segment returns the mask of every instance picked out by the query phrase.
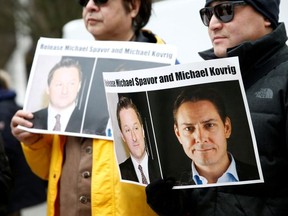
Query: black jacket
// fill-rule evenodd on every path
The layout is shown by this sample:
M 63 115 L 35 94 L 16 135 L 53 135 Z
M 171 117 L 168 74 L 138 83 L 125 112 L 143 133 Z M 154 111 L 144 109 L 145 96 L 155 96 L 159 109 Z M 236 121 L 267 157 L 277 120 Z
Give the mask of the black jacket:
M 2 133 L 0 133 L 0 195 L 0 215 L 4 215 L 7 214 L 8 210 L 8 206 L 9 202 L 7 198 L 9 196 L 12 185 L 12 175 L 11 170 L 9 164 L 7 155 L 5 153 L 4 146 L 4 142 L 2 138 Z
M 124 180 L 129 180 L 137 182 L 139 182 L 137 176 L 136 171 L 135 171 L 131 157 L 130 157 L 123 162 L 124 163 L 119 164 L 121 174 L 121 178 Z M 150 182 L 154 181 L 160 178 L 161 177 L 160 173 L 160 169 L 158 164 L 157 164 L 155 160 L 152 160 L 150 156 L 148 156 L 148 164 L 149 176 Z
M 265 183 L 251 185 L 231 186 L 182 190 L 173 190 L 173 195 L 164 190 L 155 192 L 156 187 L 152 185 L 146 188 L 148 202 L 152 208 L 162 215 L 183 215 L 206 216 L 274 216 L 286 216 L 288 213 L 288 182 L 286 176 L 288 168 L 288 59 L 287 36 L 284 24 L 282 22 L 273 32 L 253 42 L 246 42 L 238 46 L 228 50 L 228 57 L 238 56 L 242 75 L 254 129 Z M 205 60 L 216 58 L 212 49 L 199 53 Z M 162 202 L 158 202 L 150 195 L 157 193 L 169 198 Z M 161 182 L 157 182 L 158 186 L 165 188 Z
M 80 110 L 76 107 L 72 113 L 69 120 L 67 125 L 65 129 L 66 132 L 71 132 L 80 133 L 82 119 L 82 115 L 83 115 Z M 42 109 L 33 113 L 34 117 L 31 121 L 33 123 L 33 127 L 38 129 L 42 129 L 47 130 L 48 128 L 48 108 L 43 108 L 45 109 Z
M 0 191 L 0 200 L 5 199 L 8 203 L 8 213 L 9 213 L 38 204 L 46 202 L 46 197 L 47 181 L 42 180 L 33 173 L 32 172 L 27 163 L 20 144 L 18 140 L 13 136 L 11 132 L 10 125 L 11 119 L 17 110 L 22 109 L 15 103 L 15 97 L 16 95 L 14 91 L 6 90 L 0 90 L 0 130 L 4 143 L 5 152 L 8 157 L 11 170 L 13 178 L 10 194 L 6 196 Z M 4 162 L 0 161 L 0 165 L 4 166 Z

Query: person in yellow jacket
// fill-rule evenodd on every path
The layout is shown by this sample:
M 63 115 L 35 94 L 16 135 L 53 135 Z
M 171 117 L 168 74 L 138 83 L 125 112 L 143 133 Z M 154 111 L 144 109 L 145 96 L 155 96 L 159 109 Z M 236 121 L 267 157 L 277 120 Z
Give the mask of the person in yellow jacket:
M 33 114 L 23 110 L 19 110 L 15 114 L 11 122 L 11 129 L 14 136 L 22 143 L 22 147 L 27 161 L 33 172 L 42 178 L 48 180 L 47 216 L 99 215 L 103 216 L 108 215 L 120 216 L 141 215 L 145 216 L 156 215 L 146 203 L 145 189 L 144 187 L 121 182 L 119 175 L 115 157 L 113 142 L 106 140 L 66 136 L 30 133 L 17 127 L 19 125 L 27 127 L 33 127 L 31 121 Z M 83 7 L 83 20 L 88 31 L 93 35 L 96 40 L 133 41 L 155 43 L 165 43 L 160 38 L 149 31 L 141 29 L 147 24 L 151 14 L 152 0 L 79 0 L 80 5 Z

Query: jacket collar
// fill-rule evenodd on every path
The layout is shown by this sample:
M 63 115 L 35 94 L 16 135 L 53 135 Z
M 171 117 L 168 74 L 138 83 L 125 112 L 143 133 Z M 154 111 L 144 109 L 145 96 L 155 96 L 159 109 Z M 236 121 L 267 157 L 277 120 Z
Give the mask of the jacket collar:
M 162 39 L 157 35 L 155 35 L 152 31 L 145 29 L 144 29 L 140 30 L 141 31 L 135 33 L 135 36 L 133 41 L 141 42 L 145 42 L 161 44 L 165 44 L 165 41 Z
M 5 100 L 14 99 L 16 97 L 16 93 L 14 91 L 10 90 L 0 89 L 0 101 Z

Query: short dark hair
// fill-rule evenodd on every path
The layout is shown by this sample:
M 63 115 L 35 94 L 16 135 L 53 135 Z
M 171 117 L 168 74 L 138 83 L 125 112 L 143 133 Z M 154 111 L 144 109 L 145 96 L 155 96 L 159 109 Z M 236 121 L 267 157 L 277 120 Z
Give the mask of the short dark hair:
M 118 103 L 117 104 L 117 117 L 118 125 L 121 131 L 122 131 L 121 125 L 120 112 L 123 109 L 127 109 L 132 108 L 134 110 L 141 125 L 143 125 L 142 118 L 136 106 L 133 102 L 132 99 L 131 99 L 127 97 L 121 96 L 119 99 Z
M 178 110 L 181 105 L 186 102 L 196 102 L 204 100 L 207 100 L 211 102 L 215 107 L 218 112 L 221 119 L 223 123 L 224 123 L 227 116 L 226 109 L 223 99 L 220 94 L 220 93 L 215 90 L 216 89 L 208 88 L 204 88 L 198 87 L 200 88 L 190 89 L 186 89 L 181 92 L 177 97 L 174 103 L 173 111 L 173 115 L 174 123 L 177 127 L 177 118 L 176 118 Z
M 134 19 L 133 21 L 133 25 L 135 32 L 139 32 L 148 22 L 150 18 L 151 14 L 152 6 L 152 0 L 139 0 L 140 2 L 140 6 L 139 11 L 137 15 Z M 130 7 L 131 3 L 133 5 L 135 1 L 139 1 L 137 0 L 123 0 L 125 10 L 128 12 L 130 11 Z
M 81 82 L 82 78 L 82 70 L 80 65 L 79 62 L 71 58 L 65 58 L 61 59 L 61 61 L 54 65 L 54 66 L 50 71 L 48 75 L 48 81 L 47 79 L 48 86 L 49 86 L 51 82 L 55 71 L 59 69 L 59 68 L 68 67 L 68 68 L 70 67 L 74 67 L 78 69 L 79 75 L 79 79 Z

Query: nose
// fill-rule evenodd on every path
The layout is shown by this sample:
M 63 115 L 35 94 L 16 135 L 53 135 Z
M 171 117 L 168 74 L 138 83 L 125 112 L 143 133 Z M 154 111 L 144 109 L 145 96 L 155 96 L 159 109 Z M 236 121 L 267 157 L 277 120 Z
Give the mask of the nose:
M 95 10 L 95 8 L 99 9 L 100 8 L 99 5 L 95 4 L 96 3 L 92 0 L 89 0 L 86 6 L 86 9 L 90 10 L 88 9 L 92 10 L 91 9 Z
M 68 90 L 68 89 L 67 85 L 63 85 L 61 89 L 61 93 L 63 94 L 67 94 Z
M 193 134 L 195 141 L 195 143 L 203 143 L 207 141 L 207 137 L 206 133 L 204 129 L 198 126 L 196 126 L 194 131 Z
M 89 0 L 86 6 L 86 7 L 90 5 L 95 5 L 95 4 L 93 0 Z
M 215 15 L 213 14 L 209 23 L 208 29 L 209 28 L 210 30 L 214 30 L 216 29 L 221 28 L 221 27 L 223 23 L 217 19 Z
M 132 139 L 134 142 L 137 141 L 136 132 L 135 134 L 134 130 L 131 130 L 131 135 Z

